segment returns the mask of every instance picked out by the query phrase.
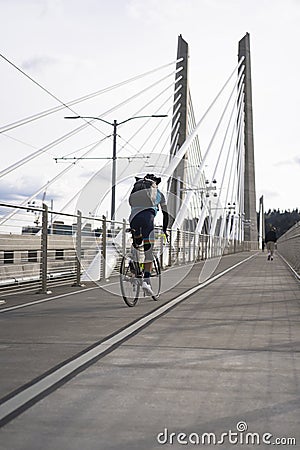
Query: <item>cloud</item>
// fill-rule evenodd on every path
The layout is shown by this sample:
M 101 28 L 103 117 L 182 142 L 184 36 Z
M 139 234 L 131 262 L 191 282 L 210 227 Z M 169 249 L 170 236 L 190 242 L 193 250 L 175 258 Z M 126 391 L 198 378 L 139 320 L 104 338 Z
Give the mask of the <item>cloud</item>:
M 269 199 L 267 200 L 272 199 L 278 198 L 280 197 L 280 193 L 278 192 L 267 189 L 262 188 L 261 191 L 265 198 Z
M 0 180 L 0 201 L 14 204 L 16 203 L 18 204 L 31 197 L 33 193 L 38 191 L 42 184 L 42 180 L 37 177 L 32 176 L 23 176 L 13 181 L 8 181 L 4 179 Z M 43 192 L 37 196 L 37 200 L 41 200 L 43 196 Z M 50 196 L 53 197 L 53 195 Z
M 296 156 L 292 158 L 287 160 L 283 160 L 273 164 L 276 167 L 290 165 L 300 165 L 300 157 L 298 156 Z
M 300 165 L 300 157 L 298 156 L 294 158 L 294 162 L 298 165 Z
M 59 64 L 59 60 L 55 58 L 46 56 L 36 56 L 34 57 L 33 57 L 23 61 L 22 66 L 23 70 L 28 70 L 39 71 L 47 67 L 57 64 Z
M 70 57 L 69 55 L 65 55 L 60 57 L 43 55 L 36 55 L 24 60 L 21 65 L 21 67 L 24 72 L 35 73 L 47 72 L 48 76 L 51 69 L 53 77 L 55 73 L 60 76 L 63 74 L 69 74 L 80 71 L 86 72 L 95 70 L 96 62 L 92 58 L 88 58 L 82 57 L 83 58 Z

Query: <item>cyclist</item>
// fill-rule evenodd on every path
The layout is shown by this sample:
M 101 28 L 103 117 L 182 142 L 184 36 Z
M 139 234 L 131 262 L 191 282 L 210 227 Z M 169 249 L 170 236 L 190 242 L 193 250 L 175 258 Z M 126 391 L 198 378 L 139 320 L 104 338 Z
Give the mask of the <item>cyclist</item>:
M 153 174 L 148 174 L 142 178 L 136 177 L 136 182 L 129 199 L 131 207 L 131 212 L 129 220 L 133 236 L 133 244 L 135 247 L 139 246 L 143 243 L 145 255 L 144 268 L 144 277 L 142 285 L 145 294 L 152 296 L 154 295 L 151 285 L 150 278 L 152 267 L 153 255 L 152 251 L 154 242 L 154 219 L 160 207 L 163 214 L 163 232 L 167 237 L 167 230 L 169 219 L 166 200 L 164 195 L 156 186 L 161 182 L 161 178 L 157 177 Z

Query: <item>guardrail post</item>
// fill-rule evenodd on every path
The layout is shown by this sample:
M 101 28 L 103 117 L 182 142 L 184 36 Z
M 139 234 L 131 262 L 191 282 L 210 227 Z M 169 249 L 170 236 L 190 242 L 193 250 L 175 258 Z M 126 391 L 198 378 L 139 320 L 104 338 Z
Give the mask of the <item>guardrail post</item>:
M 41 253 L 40 268 L 41 290 L 38 292 L 45 294 L 49 294 L 52 292 L 47 289 L 47 269 L 48 247 L 48 206 L 45 204 L 42 205 L 43 210 L 42 215 L 42 224 L 41 247 Z
M 176 251 L 176 260 L 177 264 L 179 264 L 179 260 L 180 244 L 180 231 L 181 230 L 177 229 L 177 234 Z
M 77 214 L 77 221 L 76 242 L 76 253 L 75 258 L 76 258 L 75 262 L 76 268 L 76 282 L 72 285 L 75 286 L 84 286 L 81 282 L 81 267 L 82 239 L 82 213 L 78 209 Z
M 205 260 L 208 259 L 209 251 L 209 235 L 206 235 L 205 238 Z
M 186 233 L 183 229 L 182 233 L 183 243 L 182 248 L 183 246 L 183 264 L 187 263 L 186 262 Z
M 163 256 L 164 246 L 163 248 L 164 242 L 164 236 L 161 232 L 160 241 L 160 266 L 162 270 L 163 268 Z
M 123 219 L 122 234 L 122 256 L 125 256 L 126 252 L 126 219 Z
M 168 266 L 171 267 L 172 265 L 172 229 L 170 229 L 169 232 L 169 249 L 168 262 Z
M 106 264 L 107 238 L 107 223 L 106 218 L 103 214 L 102 218 L 103 222 L 102 223 L 102 241 L 101 256 L 102 272 L 102 276 L 105 280 L 106 278 Z M 101 274 L 100 277 L 101 279 Z

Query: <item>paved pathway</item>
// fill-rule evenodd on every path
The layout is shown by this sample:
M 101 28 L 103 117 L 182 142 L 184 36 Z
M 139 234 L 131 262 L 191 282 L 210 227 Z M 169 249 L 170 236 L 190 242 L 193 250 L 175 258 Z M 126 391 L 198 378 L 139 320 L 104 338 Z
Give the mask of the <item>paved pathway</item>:
M 229 449 L 256 448 L 270 448 L 263 440 L 274 444 L 277 438 L 296 438 L 297 445 L 273 445 L 271 448 L 300 448 L 299 409 L 300 290 L 299 284 L 279 257 L 268 263 L 264 254 L 258 254 L 192 295 L 136 333 L 74 377 L 11 420 L 0 431 L 0 448 L 4 450 L 84 450 L 120 449 L 137 450 L 167 448 L 196 448 L 203 438 L 207 446 Z M 26 367 L 40 360 L 44 370 L 96 342 L 96 319 L 97 303 L 91 290 L 85 303 L 76 301 L 74 296 L 66 297 L 63 302 L 54 301 L 2 314 L 1 320 L 7 335 L 1 339 L 5 366 L 3 379 L 4 395 L 41 373 L 41 368 Z M 124 327 L 133 320 L 148 314 L 154 307 L 145 301 L 133 309 L 120 307 L 116 297 L 109 296 L 101 308 L 106 320 L 99 320 L 98 339 L 120 328 L 120 315 Z M 194 270 L 176 289 L 176 296 L 196 283 L 198 271 Z M 27 338 L 27 346 L 38 353 L 31 356 L 27 349 L 23 362 L 19 363 Z M 255 445 L 246 445 L 246 439 L 254 440 Z M 37 340 L 44 333 L 44 343 Z M 163 303 L 170 300 L 166 292 Z M 20 335 L 26 340 L 22 345 Z M 14 360 L 16 372 L 12 373 Z

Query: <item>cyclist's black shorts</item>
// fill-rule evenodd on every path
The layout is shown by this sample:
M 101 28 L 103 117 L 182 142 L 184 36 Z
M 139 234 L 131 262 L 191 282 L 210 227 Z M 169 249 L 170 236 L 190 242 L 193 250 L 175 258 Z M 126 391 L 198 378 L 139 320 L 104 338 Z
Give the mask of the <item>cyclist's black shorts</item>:
M 130 227 L 135 230 L 133 234 L 134 234 L 134 238 L 137 244 L 140 245 L 144 242 L 144 247 L 146 259 L 152 261 L 152 248 L 154 241 L 154 221 L 155 213 L 153 209 L 146 209 L 141 211 L 134 216 L 130 223 Z

